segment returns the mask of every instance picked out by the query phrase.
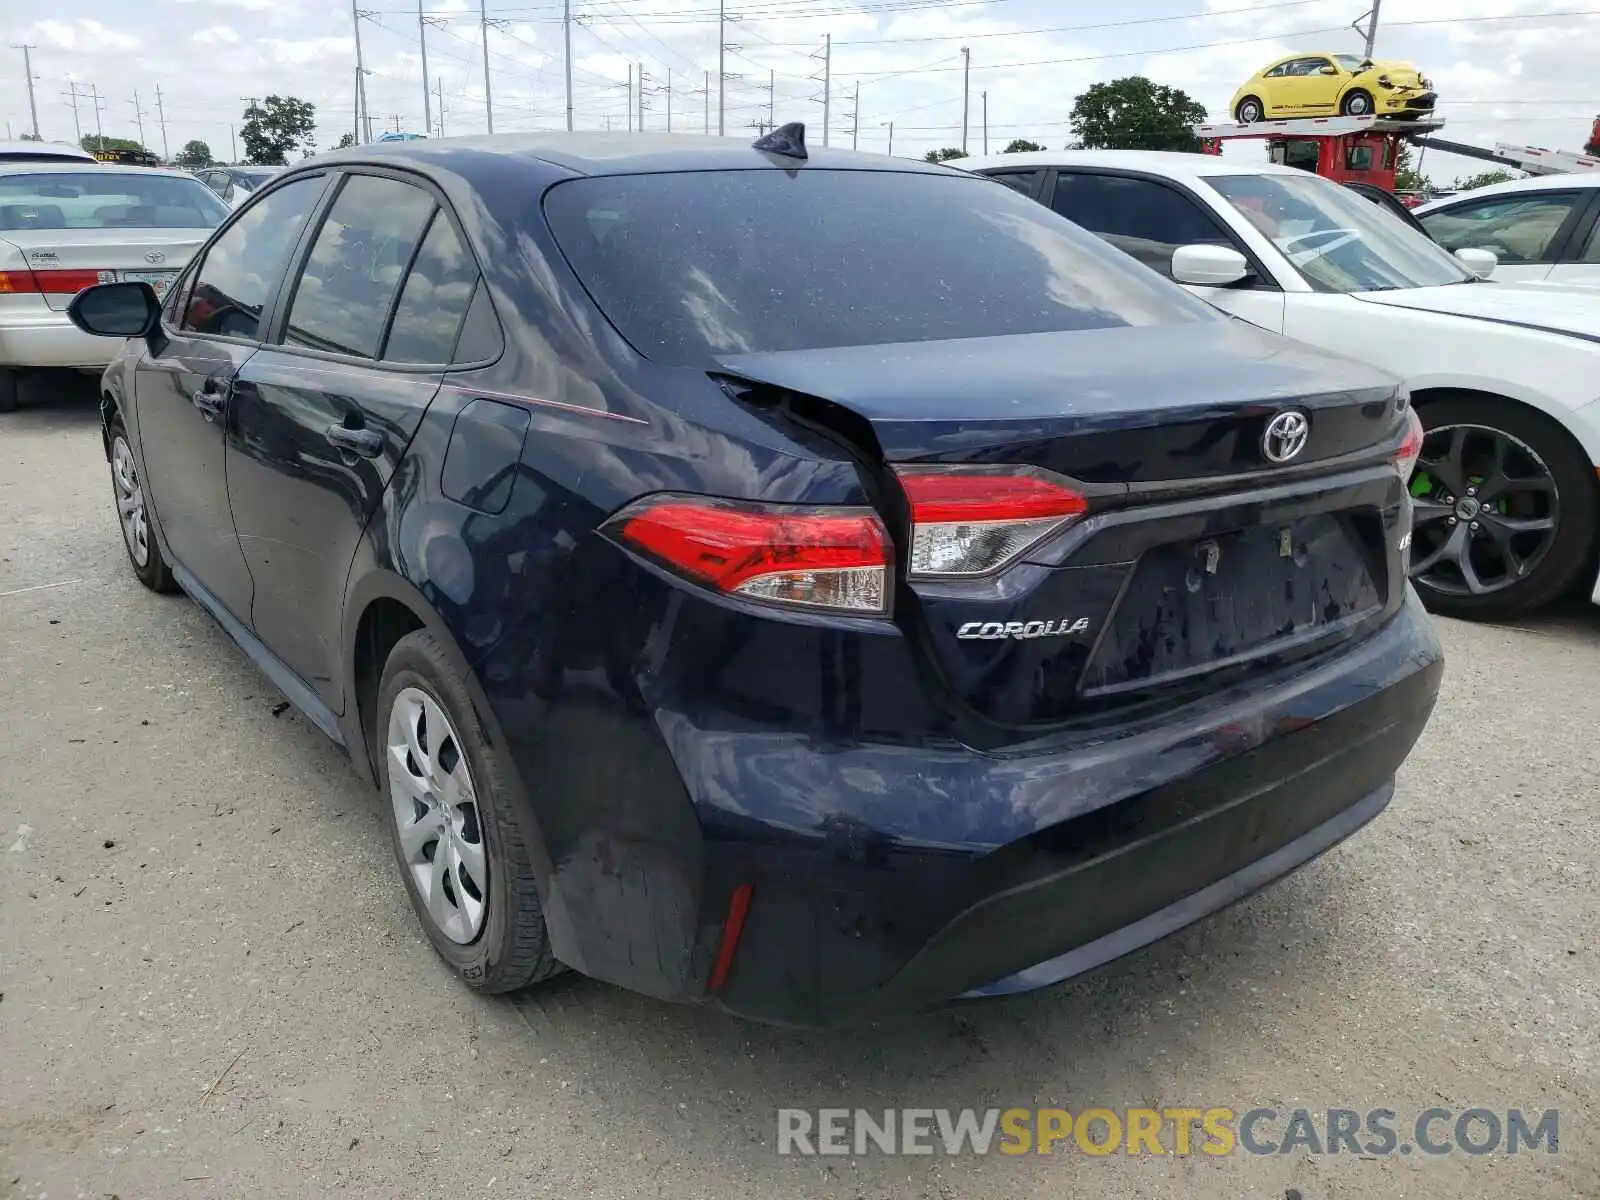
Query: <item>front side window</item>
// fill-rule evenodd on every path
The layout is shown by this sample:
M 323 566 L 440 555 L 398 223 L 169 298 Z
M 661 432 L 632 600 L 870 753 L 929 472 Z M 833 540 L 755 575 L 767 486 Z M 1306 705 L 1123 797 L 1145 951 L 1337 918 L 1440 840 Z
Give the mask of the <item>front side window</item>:
M 181 328 L 190 332 L 247 338 L 258 337 L 261 311 L 283 271 L 309 209 L 325 182 L 317 176 L 294 181 L 266 196 L 224 230 L 206 254 L 185 307 Z
M 1591 229 L 1579 259 L 1582 263 L 1600 264 L 1600 218 L 1597 218 Z
M 0 175 L 0 231 L 25 230 L 215 228 L 228 216 L 228 211 L 201 183 L 194 178 L 141 173 L 93 165 L 83 172 L 69 171 Z
M 391 178 L 358 175 L 348 178 L 322 224 L 293 294 L 283 340 L 286 344 L 366 358 L 376 358 L 392 304 L 413 255 L 436 206 L 431 195 L 419 188 Z
M 1260 232 L 1267 237 L 1314 290 L 1345 293 L 1423 287 L 1472 281 L 1474 277 L 1451 255 L 1405 223 L 1343 187 L 1320 177 L 1300 174 L 1249 174 L 1209 177 L 1207 182 Z
M 1152 268 L 1170 276 L 1172 254 L 1179 246 L 1198 243 L 1228 245 L 1230 239 L 1196 202 L 1171 187 L 1150 180 L 1098 174 L 1060 172 L 1057 176 L 1051 205 L 1056 211 Z
M 593 177 L 558 183 L 545 194 L 544 214 L 557 243 L 603 313 L 641 354 L 668 365 L 704 366 L 725 355 L 1214 320 L 1215 310 L 1126 262 L 1123 256 L 1012 190 L 970 175 L 809 169 L 712 171 Z
M 1543 261 L 1557 235 L 1581 197 L 1578 193 L 1552 193 L 1533 195 L 1508 195 L 1465 204 L 1424 215 L 1421 220 L 1432 238 L 1447 249 L 1478 248 L 1492 250 L 1504 263 L 1533 263 Z
M 1009 171 L 990 173 L 988 177 L 1011 188 L 1023 195 L 1032 197 L 1037 189 L 1040 178 L 1043 173 L 1040 169 L 1029 171 Z

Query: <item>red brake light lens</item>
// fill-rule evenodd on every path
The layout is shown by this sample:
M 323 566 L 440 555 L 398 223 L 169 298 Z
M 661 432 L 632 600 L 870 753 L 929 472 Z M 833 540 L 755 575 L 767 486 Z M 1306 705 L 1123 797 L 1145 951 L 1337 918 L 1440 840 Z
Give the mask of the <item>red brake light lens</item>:
M 0 272 L 0 294 L 37 294 L 42 293 L 71 295 L 98 284 L 115 281 L 115 271 L 92 269 L 61 269 L 57 270 L 9 271 Z
M 657 496 L 628 507 L 608 524 L 618 538 L 687 578 L 723 592 L 780 605 L 878 615 L 888 612 L 892 545 L 878 516 L 867 510 L 749 504 L 696 497 Z
M 1420 419 L 1414 408 L 1407 408 L 1407 428 L 1396 456 L 1396 465 L 1403 479 L 1409 480 L 1419 458 L 1423 446 L 1424 432 Z
M 912 525 L 910 575 L 914 578 L 965 577 L 985 575 L 1004 568 L 1046 537 L 1083 516 L 1088 510 L 1087 498 L 1064 482 L 1044 472 L 1028 468 L 902 467 L 896 470 L 910 506 Z

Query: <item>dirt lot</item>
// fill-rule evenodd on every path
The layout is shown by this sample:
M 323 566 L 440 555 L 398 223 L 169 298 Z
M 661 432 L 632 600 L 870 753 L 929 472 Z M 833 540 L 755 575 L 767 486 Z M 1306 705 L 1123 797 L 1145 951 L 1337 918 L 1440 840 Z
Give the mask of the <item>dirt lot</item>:
M 732 1197 L 1304 1197 L 1600 1197 L 1600 836 L 1596 730 L 1600 727 L 1600 614 L 1580 605 L 1514 629 L 1440 623 L 1450 658 L 1443 700 L 1388 812 L 1358 837 L 1282 885 L 1086 981 L 1014 1002 L 921 1015 L 847 1033 L 784 1032 L 661 1004 L 572 977 L 517 1002 L 475 998 L 434 963 L 398 884 L 377 799 L 306 721 L 273 711 L 281 699 L 193 603 L 145 593 L 126 570 L 89 393 L 74 393 L 0 420 L 0 1197 L 63 1197 Z M 1559 1152 L 1477 1157 L 1088 1157 L 1072 1149 L 1047 1157 L 790 1159 L 774 1154 L 777 1107 L 997 1106 L 1216 1106 L 1561 1109 Z

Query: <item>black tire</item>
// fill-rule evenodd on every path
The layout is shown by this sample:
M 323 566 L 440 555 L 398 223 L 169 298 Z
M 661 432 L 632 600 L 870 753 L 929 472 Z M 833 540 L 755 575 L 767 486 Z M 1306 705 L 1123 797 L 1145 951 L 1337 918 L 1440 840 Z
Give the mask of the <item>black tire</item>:
M 117 472 L 118 443 L 124 447 L 131 463 L 136 464 L 126 430 L 120 417 L 114 417 L 107 428 L 114 501 L 120 534 L 133 573 L 146 588 L 161 595 L 178 592 L 179 587 L 162 553 L 155 526 L 155 516 L 145 495 L 143 510 L 146 527 L 144 563 L 140 561 L 140 552 L 123 519 L 120 507 L 123 495 Z M 137 468 L 134 464 L 135 479 L 137 482 Z
M 1242 98 L 1235 110 L 1235 118 L 1240 123 L 1246 124 L 1253 123 L 1263 120 L 1266 115 L 1265 106 L 1259 98 L 1252 95 Z M 1254 106 L 1254 115 L 1250 115 L 1251 106 Z
M 513 791 L 498 750 L 487 741 L 464 679 L 431 633 L 421 629 L 402 638 L 392 650 L 384 668 L 371 731 L 373 754 L 397 864 L 418 920 L 436 952 L 468 986 L 489 994 L 512 993 L 565 971 L 553 955 L 528 854 L 511 807 Z M 475 940 L 464 945 L 449 938 L 436 923 L 406 861 L 398 824 L 392 813 L 390 773 L 393 767 L 386 749 L 390 715 L 401 692 L 417 688 L 439 705 L 458 736 L 458 747 L 470 770 L 476 807 L 476 827 L 486 852 L 487 871 L 486 902 L 482 927 Z
M 0 367 L 0 412 L 11 412 L 17 410 L 19 395 L 19 384 L 21 372 L 17 368 Z
M 1412 580 L 1429 611 L 1462 619 L 1488 621 L 1514 618 L 1533 611 L 1561 597 L 1594 570 L 1597 544 L 1597 510 L 1600 506 L 1595 467 L 1573 437 L 1551 417 L 1514 402 L 1470 395 L 1445 396 L 1420 405 L 1418 411 L 1426 432 L 1464 424 L 1496 431 L 1519 441 L 1542 460 L 1555 485 L 1557 495 L 1556 530 L 1547 550 L 1525 578 L 1484 595 L 1459 595 L 1438 590 L 1419 578 Z M 1417 565 L 1417 544 L 1413 544 L 1413 566 Z
M 1363 89 L 1358 88 L 1347 92 L 1341 101 L 1340 110 L 1343 115 L 1364 116 L 1371 115 L 1374 111 L 1374 104 L 1372 95 Z

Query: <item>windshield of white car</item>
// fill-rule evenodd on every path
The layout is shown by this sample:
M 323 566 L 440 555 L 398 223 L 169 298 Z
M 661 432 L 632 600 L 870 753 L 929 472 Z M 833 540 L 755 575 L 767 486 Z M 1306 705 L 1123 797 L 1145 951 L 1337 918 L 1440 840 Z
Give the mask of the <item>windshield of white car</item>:
M 1344 293 L 1440 286 L 1471 281 L 1475 277 L 1447 251 L 1390 213 L 1344 187 L 1312 175 L 1248 174 L 1212 177 L 1207 181 L 1276 246 L 1315 291 Z
M 0 175 L 0 231 L 141 228 L 215 228 L 229 215 L 229 210 L 206 186 L 193 178 L 112 169 L 101 165 L 82 171 Z

